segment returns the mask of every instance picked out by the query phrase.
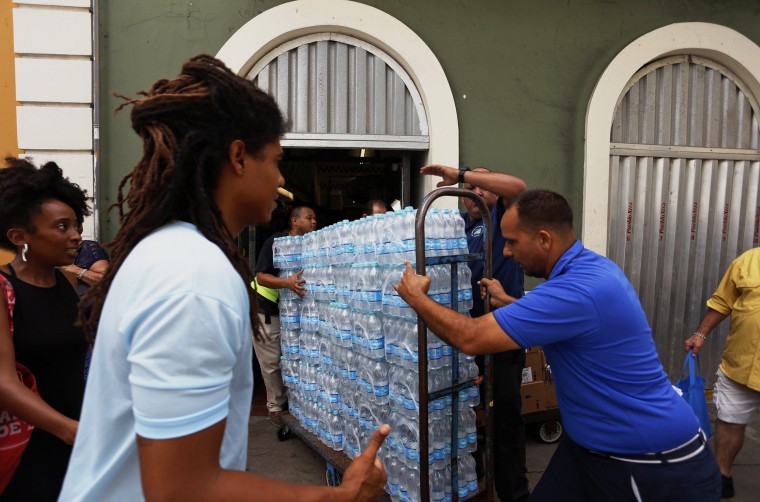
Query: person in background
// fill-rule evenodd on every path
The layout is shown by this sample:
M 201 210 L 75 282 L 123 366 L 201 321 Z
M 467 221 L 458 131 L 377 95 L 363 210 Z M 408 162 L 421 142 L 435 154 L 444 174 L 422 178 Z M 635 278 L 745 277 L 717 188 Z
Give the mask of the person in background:
M 211 56 L 199 55 L 185 63 L 178 78 L 158 80 L 137 99 L 130 100 L 132 127 L 144 141 L 143 156 L 119 185 L 120 228 L 109 249 L 112 261 L 102 280 L 87 294 L 94 300 L 86 326 L 97 326 L 97 338 L 82 411 L 81 426 L 60 498 L 64 501 L 145 500 L 207 501 L 218 500 L 373 500 L 382 490 L 386 475 L 375 455 L 390 428 L 385 424 L 375 431 L 366 450 L 349 466 L 339 487 L 293 485 L 245 472 L 253 385 L 251 328 L 262 337 L 256 297 L 249 284 L 253 277 L 246 258 L 239 252 L 234 237 L 246 226 L 266 223 L 271 217 L 283 179 L 277 166 L 283 152 L 279 140 L 285 129 L 283 117 L 273 98 Z
M 524 276 L 514 259 L 503 254 L 505 242 L 499 227 L 507 202 L 526 190 L 527 186 L 522 179 L 505 173 L 493 172 L 483 167 L 458 169 L 440 165 L 429 165 L 421 168 L 421 174 L 439 176 L 443 178 L 436 186 L 441 187 L 462 183 L 464 188 L 472 191 L 483 199 L 490 212 L 491 226 L 486 230 L 485 223 L 478 206 L 469 198 L 461 198 L 467 212 L 462 213 L 469 252 L 482 253 L 484 249 L 486 231 L 492 233 L 492 276 L 494 282 L 499 282 L 509 293 L 514 300 L 524 295 Z M 522 373 L 526 357 L 523 349 L 494 353 L 493 401 L 494 423 L 494 476 L 496 492 L 501 501 L 524 501 L 530 495 L 526 474 L 525 427 L 521 413 L 521 395 Z M 468 263 L 472 272 L 473 308 L 469 311 L 472 318 L 484 315 L 484 307 L 480 292 L 480 282 L 489 280 L 483 278 L 484 260 L 476 260 Z
M 389 208 L 387 204 L 383 200 L 377 199 L 372 199 L 367 202 L 365 207 L 365 211 L 363 214 L 364 217 L 371 215 L 378 214 L 384 214 L 388 212 Z
M 64 177 L 60 168 L 52 161 L 38 169 L 28 161 L 8 157 L 4 160 L 8 167 L 0 170 L 0 247 L 17 253 L 11 263 L 0 267 L 1 279 L 9 281 L 13 288 L 16 299 L 13 315 L 14 333 L 10 333 L 10 321 L 4 304 L 0 311 L 0 407 L 26 421 L 35 427 L 20 464 L 1 498 L 5 500 L 54 501 L 58 498 L 77 431 L 84 390 L 82 375 L 87 344 L 82 330 L 76 326 L 78 297 L 73 285 L 56 267 L 72 265 L 82 240 L 77 227 L 90 212 L 84 191 Z M 16 371 L 16 361 L 26 366 L 36 378 L 39 397 L 19 381 Z
M 58 268 L 68 275 L 69 280 L 75 280 L 77 294 L 81 299 L 93 285 L 101 280 L 108 266 L 108 262 L 109 258 L 107 253 L 97 242 L 89 240 L 82 240 L 82 243 L 77 254 L 74 264 Z M 84 370 L 84 379 L 86 380 L 91 362 L 93 344 L 91 339 L 88 347 L 85 359 Z M 81 224 L 78 229 L 81 236 L 83 230 Z
M 285 425 L 281 414 L 287 412 L 287 391 L 283 383 L 280 366 L 281 348 L 280 344 L 279 289 L 288 288 L 302 298 L 306 293 L 305 282 L 301 277 L 303 269 L 285 278 L 278 277 L 278 271 L 273 262 L 273 242 L 275 238 L 288 235 L 297 236 L 316 230 L 317 222 L 314 210 L 305 206 L 297 206 L 290 212 L 288 232 L 282 232 L 271 235 L 263 244 L 256 265 L 256 275 L 253 286 L 256 290 L 261 311 L 258 315 L 263 326 L 266 336 L 261 340 L 254 339 L 254 349 L 261 371 L 267 394 L 267 409 L 270 420 L 277 426 Z
M 712 330 L 730 315 L 730 331 L 726 341 L 717 375 L 714 396 L 717 412 L 715 431 L 715 453 L 722 477 L 722 498 L 734 497 L 734 487 L 730 469 L 743 444 L 746 428 L 760 408 L 760 329 L 760 247 L 745 252 L 734 260 L 727 270 L 713 295 L 707 302 L 707 310 L 696 331 L 684 343 L 684 348 L 687 352 L 693 348 L 693 356 L 697 356 Z
M 82 240 L 82 244 L 79 249 L 77 256 L 73 264 L 62 267 L 59 269 L 76 278 L 77 282 L 77 291 L 80 297 L 84 295 L 89 288 L 101 280 L 108 266 L 109 258 L 107 253 L 96 241 L 88 240 Z M 77 229 L 82 233 L 82 226 Z
M 503 253 L 514 258 L 526 275 L 547 279 L 524 297 L 479 318 L 471 318 L 436 303 L 427 296 L 431 278 L 416 275 L 408 262 L 397 291 L 439 337 L 468 354 L 492 353 L 541 345 L 554 375 L 565 433 L 529 500 L 533 501 L 718 501 L 721 488 L 720 471 L 691 407 L 675 392 L 659 360 L 652 334 L 635 290 L 615 263 L 583 247 L 574 235 L 572 210 L 562 195 L 546 190 L 528 190 L 516 198 L 509 206 L 501 221 L 501 230 L 506 242 Z

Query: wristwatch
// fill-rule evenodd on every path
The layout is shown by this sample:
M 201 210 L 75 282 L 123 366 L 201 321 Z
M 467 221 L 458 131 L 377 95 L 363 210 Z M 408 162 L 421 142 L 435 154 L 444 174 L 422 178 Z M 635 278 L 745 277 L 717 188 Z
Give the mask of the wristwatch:
M 469 167 L 460 167 L 459 169 L 458 182 L 460 183 L 464 183 L 464 173 L 471 170 L 470 169 Z

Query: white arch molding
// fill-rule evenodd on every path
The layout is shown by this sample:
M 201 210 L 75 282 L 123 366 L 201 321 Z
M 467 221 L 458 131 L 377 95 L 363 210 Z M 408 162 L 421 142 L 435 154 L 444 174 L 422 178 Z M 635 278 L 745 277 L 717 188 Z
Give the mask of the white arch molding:
M 375 46 L 387 53 L 407 72 L 420 94 L 428 120 L 429 130 L 429 146 L 426 162 L 457 166 L 459 162 L 459 134 L 456 110 L 452 92 L 445 74 L 437 58 L 421 38 L 403 23 L 383 11 L 367 5 L 347 0 L 295 0 L 272 8 L 255 17 L 243 26 L 226 42 L 216 56 L 239 75 L 247 75 L 255 64 L 278 46 L 297 38 L 317 33 L 332 32 L 351 36 Z M 436 179 L 426 176 L 421 179 L 421 195 L 428 193 L 435 188 Z M 457 207 L 454 198 L 442 198 L 440 204 L 434 205 Z
M 598 81 L 590 99 L 586 119 L 583 207 L 583 241 L 585 246 L 601 254 L 606 254 L 608 237 L 610 133 L 616 105 L 627 83 L 640 68 L 656 59 L 675 54 L 692 54 L 709 58 L 721 64 L 733 72 L 743 83 L 756 100 L 760 97 L 760 47 L 740 33 L 721 25 L 694 22 L 674 24 L 660 28 L 642 36 L 623 49 L 610 63 Z

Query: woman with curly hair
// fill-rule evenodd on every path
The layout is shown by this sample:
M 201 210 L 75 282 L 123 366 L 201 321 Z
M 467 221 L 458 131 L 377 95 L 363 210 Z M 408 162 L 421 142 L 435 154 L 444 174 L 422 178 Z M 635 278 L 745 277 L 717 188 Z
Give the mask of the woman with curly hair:
M 261 336 L 250 266 L 237 249 L 234 238 L 245 226 L 268 222 L 276 206 L 277 190 L 284 182 L 277 165 L 282 153 L 279 140 L 285 129 L 281 113 L 272 98 L 210 56 L 201 55 L 188 60 L 177 79 L 157 81 L 140 99 L 129 100 L 133 128 L 144 141 L 143 156 L 119 187 L 120 230 L 109 247 L 112 261 L 102 280 L 92 287 L 82 302 L 93 301 L 88 326 L 98 325 L 80 429 L 60 500 L 295 500 L 371 500 L 381 492 L 385 477 L 375 454 L 389 428 L 376 432 L 367 450 L 347 471 L 339 488 L 290 485 L 246 472 L 248 425 L 253 387 L 251 327 Z
M 5 159 L 8 168 L 0 169 L 0 247 L 17 253 L 12 262 L 0 267 L 0 275 L 12 285 L 16 300 L 13 310 L 13 334 L 5 304 L 0 310 L 0 407 L 35 427 L 19 466 L 2 496 L 3 500 L 56 500 L 61 488 L 76 434 L 84 390 L 83 373 L 87 345 L 82 329 L 76 326 L 78 297 L 73 285 L 56 267 L 73 264 L 81 243 L 78 226 L 89 213 L 85 193 L 63 176 L 61 169 L 55 163 L 48 163 L 39 169 L 27 161 L 9 157 Z M 36 378 L 39 397 L 31 391 L 16 377 L 16 361 L 27 367 Z

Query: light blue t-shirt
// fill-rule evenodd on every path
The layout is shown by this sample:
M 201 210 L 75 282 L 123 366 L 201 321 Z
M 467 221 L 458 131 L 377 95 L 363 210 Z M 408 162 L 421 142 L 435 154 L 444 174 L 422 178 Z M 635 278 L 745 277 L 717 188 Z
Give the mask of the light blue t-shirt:
M 253 387 L 251 329 L 246 285 L 223 252 L 189 223 L 173 222 L 150 234 L 133 249 L 116 274 L 105 302 L 98 330 L 77 437 L 61 495 L 60 501 L 143 500 L 135 433 L 152 440 L 182 437 L 207 428 L 226 418 L 227 422 L 219 461 L 223 468 L 245 471 L 248 424 Z
M 684 443 L 696 435 L 699 424 L 691 408 L 673 389 L 659 360 L 651 331 L 636 292 L 618 266 L 608 259 L 586 249 L 577 240 L 557 261 L 548 279 L 518 301 L 494 311 L 495 319 L 508 335 L 522 347 L 541 345 L 554 376 L 562 420 L 570 438 L 583 447 L 601 452 L 637 454 L 667 451 Z

